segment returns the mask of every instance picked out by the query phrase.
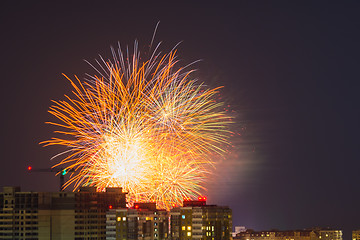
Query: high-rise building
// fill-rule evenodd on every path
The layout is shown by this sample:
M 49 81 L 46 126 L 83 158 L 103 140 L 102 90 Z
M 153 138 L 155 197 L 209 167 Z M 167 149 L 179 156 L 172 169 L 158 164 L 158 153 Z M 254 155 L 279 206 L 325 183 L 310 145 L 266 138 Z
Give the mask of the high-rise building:
M 161 240 L 168 239 L 169 225 L 169 216 L 167 211 L 165 210 L 156 209 L 156 203 L 135 203 L 133 208 L 126 209 L 111 209 L 107 212 L 106 231 L 106 235 L 107 239 L 112 240 L 131 240 L 135 239 L 144 240 Z
M 360 230 L 353 230 L 352 233 L 352 240 L 360 240 Z
M 4 187 L 3 192 L 0 193 L 0 239 L 52 239 L 56 240 L 65 239 L 74 239 L 78 240 L 91 239 L 105 239 L 106 235 L 106 213 L 109 208 L 117 208 L 126 207 L 125 193 L 123 193 L 121 188 L 107 188 L 105 192 L 96 192 L 96 188 L 89 187 L 81 188 L 79 192 L 21 192 L 19 187 Z
M 213 205 L 206 205 L 206 199 L 200 197 L 198 201 L 184 201 L 182 207 L 173 208 L 170 212 L 170 229 L 171 239 L 176 240 L 188 240 L 192 239 L 201 240 L 227 240 L 231 238 L 232 224 L 232 212 L 229 207 L 225 207 Z

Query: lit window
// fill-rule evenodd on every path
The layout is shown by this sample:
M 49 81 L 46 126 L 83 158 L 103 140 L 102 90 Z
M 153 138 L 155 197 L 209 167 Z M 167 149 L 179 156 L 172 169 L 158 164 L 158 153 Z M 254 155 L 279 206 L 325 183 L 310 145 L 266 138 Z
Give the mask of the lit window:
M 185 230 L 185 226 L 182 226 L 182 230 Z
M 185 215 L 182 215 L 182 219 L 185 219 Z
M 159 235 L 156 233 L 153 235 L 156 237 Z
M 126 221 L 126 217 L 123 217 L 123 221 Z
M 121 217 L 117 217 L 117 221 L 121 221 Z
M 187 236 L 191 236 L 191 232 L 187 232 Z
M 191 230 L 191 226 L 188 226 L 187 229 L 190 230 Z
M 159 229 L 155 228 L 154 227 L 154 231 L 157 231 Z

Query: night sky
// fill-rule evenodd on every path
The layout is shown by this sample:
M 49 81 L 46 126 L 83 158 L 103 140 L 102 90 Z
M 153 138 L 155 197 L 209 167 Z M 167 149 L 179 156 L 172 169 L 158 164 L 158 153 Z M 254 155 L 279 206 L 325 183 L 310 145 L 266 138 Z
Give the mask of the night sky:
M 88 2 L 59 4 L 8 1 L 0 5 L 1 45 L 1 151 L 0 186 L 19 185 L 23 190 L 44 191 L 58 191 L 59 179 L 50 173 L 39 173 L 29 174 L 25 168 L 29 165 L 40 168 L 51 167 L 55 162 L 50 162 L 50 157 L 63 150 L 59 147 L 42 148 L 38 143 L 52 137 L 54 128 L 44 123 L 53 119 L 48 112 L 52 100 L 64 99 L 64 94 L 70 94 L 71 86 L 61 74 L 84 76 L 95 73 L 83 59 L 93 62 L 100 54 L 106 57 L 110 56 L 110 45 L 115 46 L 118 42 L 131 48 L 136 38 L 140 43 L 140 51 L 147 51 L 156 23 L 161 21 L 154 42 L 163 41 L 161 51 L 166 52 L 182 41 L 177 51 L 183 65 L 202 59 L 195 66 L 199 71 L 195 74 L 210 86 L 224 86 L 222 95 L 236 116 L 235 132 L 242 135 L 232 140 L 234 146 L 231 153 L 218 166 L 207 187 L 208 204 L 229 205 L 233 210 L 233 226 L 242 225 L 256 230 L 277 229 L 299 229 L 317 226 L 339 228 L 345 231 L 345 239 L 349 239 L 351 230 L 360 228 L 360 145 L 359 111 L 360 1 L 239 1 L 235 4 L 225 3 L 211 4 L 207 2 L 200 3 L 166 2 L 160 3 L 120 1 L 104 1 L 95 5 Z

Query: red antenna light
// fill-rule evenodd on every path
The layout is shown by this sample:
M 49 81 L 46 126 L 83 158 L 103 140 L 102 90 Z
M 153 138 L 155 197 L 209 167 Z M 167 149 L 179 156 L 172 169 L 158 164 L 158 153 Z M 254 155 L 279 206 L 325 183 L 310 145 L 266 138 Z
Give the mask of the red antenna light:
M 32 168 L 31 166 L 27 166 L 29 167 L 27 168 L 29 171 L 33 169 Z
M 135 209 L 138 209 L 140 207 L 137 205 L 135 205 Z
M 112 209 L 114 207 L 111 205 L 109 205 L 109 209 Z

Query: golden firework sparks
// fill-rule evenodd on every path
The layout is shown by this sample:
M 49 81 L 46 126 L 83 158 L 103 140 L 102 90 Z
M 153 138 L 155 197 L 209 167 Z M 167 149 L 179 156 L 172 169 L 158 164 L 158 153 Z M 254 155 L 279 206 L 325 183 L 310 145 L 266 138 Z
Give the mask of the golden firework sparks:
M 49 122 L 62 130 L 56 131 L 61 137 L 42 142 L 46 145 L 61 145 L 69 148 L 63 153 L 64 158 L 55 166 L 61 165 L 76 170 L 65 186 L 74 185 L 75 189 L 84 185 L 98 187 L 101 191 L 107 187 L 121 187 L 128 192 L 130 206 L 134 201 L 155 201 L 159 207 L 168 209 L 174 205 L 179 205 L 184 198 L 197 198 L 203 189 L 203 184 L 211 170 L 215 156 L 221 155 L 228 144 L 229 128 L 232 118 L 226 114 L 223 103 L 215 100 L 220 88 L 208 88 L 203 84 L 199 84 L 189 76 L 192 71 L 177 66 L 176 51 L 163 55 L 154 51 L 149 60 L 141 62 L 136 42 L 133 56 L 124 56 L 119 45 L 117 53 L 112 49 L 114 60 L 99 63 L 98 75 L 91 76 L 88 80 L 81 81 L 75 76 L 76 82 L 64 75 L 70 82 L 73 88 L 72 97 L 67 96 L 65 101 L 54 101 L 49 111 L 60 122 Z

